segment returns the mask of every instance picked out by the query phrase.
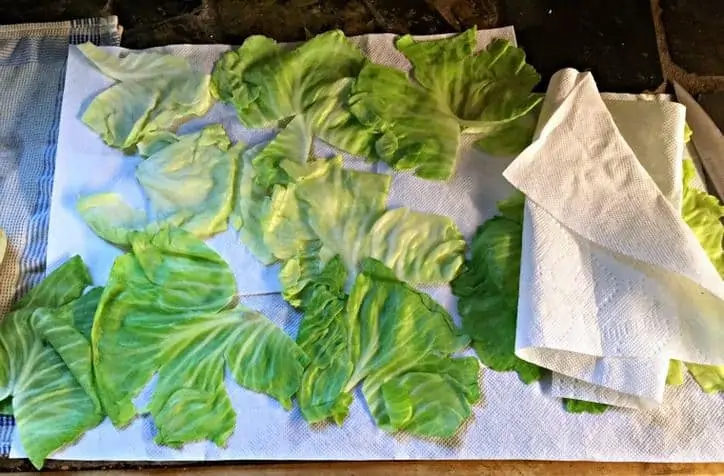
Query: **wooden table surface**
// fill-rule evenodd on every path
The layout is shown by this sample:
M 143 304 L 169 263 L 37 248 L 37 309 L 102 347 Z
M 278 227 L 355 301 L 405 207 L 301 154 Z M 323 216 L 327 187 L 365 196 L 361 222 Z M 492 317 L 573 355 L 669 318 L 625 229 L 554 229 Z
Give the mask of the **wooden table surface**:
M 178 475 L 261 476 L 330 476 L 334 475 L 351 476 L 470 476 L 493 475 L 517 476 L 540 475 L 552 476 L 637 475 L 724 475 L 724 463 L 708 464 L 660 464 L 636 463 L 559 462 L 521 461 L 465 461 L 399 462 L 346 462 L 324 463 L 252 464 L 245 465 L 233 464 L 178 466 L 165 468 L 127 469 L 120 470 L 114 469 L 83 471 L 82 476 Z M 73 472 L 51 472 L 49 474 L 67 475 Z M 26 472 L 14 474 L 33 475 L 38 473 Z

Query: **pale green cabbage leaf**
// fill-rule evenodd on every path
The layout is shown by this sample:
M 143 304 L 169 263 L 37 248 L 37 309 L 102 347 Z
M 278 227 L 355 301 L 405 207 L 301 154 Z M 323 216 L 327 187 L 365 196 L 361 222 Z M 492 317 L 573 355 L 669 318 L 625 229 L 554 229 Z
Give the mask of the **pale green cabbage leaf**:
M 140 410 L 150 412 L 158 431 L 155 442 L 176 448 L 188 442 L 208 439 L 223 447 L 235 428 L 236 420 L 224 383 L 224 373 L 227 368 L 238 385 L 272 396 L 289 409 L 308 358 L 284 332 L 259 313 L 234 304 L 236 285 L 232 272 L 220 256 L 191 234 L 179 229 L 162 229 L 154 233 L 135 232 L 131 237 L 132 251 L 116 259 L 93 322 L 93 365 L 100 399 L 114 425 L 121 427 L 127 425 L 139 412 L 132 401 L 155 373 L 159 376 L 148 407 Z
M 412 83 L 405 73 L 390 67 L 369 63 L 362 69 L 353 86 L 347 104 L 350 111 L 365 128 L 374 132 L 373 160 L 381 160 L 397 170 L 412 170 L 420 178 L 443 180 L 453 176 L 460 137 L 460 127 L 455 117 L 445 113 L 430 92 Z M 341 145 L 330 139 L 329 143 L 337 148 Z
M 243 144 L 232 146 L 222 126 L 217 124 L 207 127 L 196 133 L 180 136 L 173 135 L 173 140 L 138 166 L 136 176 L 151 204 L 152 216 L 127 204 L 118 193 L 103 193 L 82 197 L 76 204 L 77 211 L 92 230 L 100 237 L 119 246 L 128 246 L 130 233 L 150 229 L 157 229 L 163 226 L 179 227 L 201 238 L 206 238 L 225 230 L 234 204 L 237 169 Z
M 273 126 L 284 120 L 303 113 L 323 95 L 326 87 L 343 78 L 356 77 L 366 60 L 360 51 L 337 29 L 316 36 L 295 49 L 284 51 L 270 39 L 257 36 L 249 37 L 238 50 L 228 52 L 219 60 L 212 74 L 213 89 L 219 98 L 235 105 L 242 124 L 253 128 Z
M 524 52 L 503 40 L 496 40 L 484 51 L 475 53 L 476 31 L 472 29 L 452 38 L 419 42 L 406 35 L 397 41 L 397 46 L 412 62 L 418 84 L 411 82 L 408 75 L 396 69 L 372 63 L 339 31 L 332 31 L 315 37 L 292 50 L 284 50 L 271 40 L 257 36 L 249 38 L 238 50 L 228 52 L 217 62 L 212 78 L 214 95 L 236 107 L 241 122 L 248 127 L 282 126 L 277 143 L 258 158 L 272 166 L 285 157 L 302 163 L 308 158 L 313 138 L 317 137 L 340 150 L 375 161 L 382 161 L 399 170 L 412 170 L 422 178 L 444 180 L 453 176 L 461 132 L 486 133 L 478 145 L 492 153 L 507 155 L 520 150 L 531 140 L 536 114 L 531 113 L 542 97 L 530 93 L 540 76 L 525 61 Z M 268 168 L 258 174 L 259 183 L 266 187 L 285 182 L 285 177 L 270 175 L 276 168 Z
M 349 297 L 344 294 L 342 287 L 347 278 L 344 266 L 339 258 L 333 258 L 320 275 L 303 290 L 303 308 L 305 312 L 297 340 L 300 345 L 312 358 L 312 362 L 305 372 L 299 392 L 298 399 L 303 416 L 311 423 L 331 418 L 339 424 L 344 420 L 353 397 L 350 392 L 361 382 L 363 394 L 374 420 L 379 427 L 388 432 L 405 431 L 416 435 L 432 437 L 449 437 L 455 434 L 462 424 L 471 414 L 471 406 L 481 398 L 478 381 L 479 365 L 475 358 L 452 358 L 453 354 L 466 346 L 468 339 L 457 330 L 447 312 L 429 297 L 398 280 L 391 270 L 378 261 L 370 258 L 364 260 Z
M 257 171 L 253 165 L 252 160 L 265 145 L 261 144 L 245 150 L 241 155 L 238 164 L 235 191 L 235 197 L 229 219 L 230 224 L 239 234 L 240 241 L 249 249 L 256 258 L 266 265 L 273 264 L 276 260 L 263 238 L 262 218 L 269 213 L 271 198 L 266 192 L 266 190 L 258 185 L 255 180 Z
M 474 27 L 453 37 L 434 40 L 418 41 L 408 34 L 396 40 L 396 47 L 411 61 L 414 79 L 431 92 L 442 109 L 457 119 L 465 132 L 486 132 L 492 128 L 515 120 L 531 111 L 542 99 L 539 95 L 532 95 L 532 89 L 541 79 L 533 67 L 526 63 L 523 50 L 514 46 L 505 39 L 494 39 L 484 50 L 476 51 L 476 30 Z
M 259 215 L 260 230 L 255 233 L 275 259 L 284 262 L 280 276 L 286 298 L 294 300 L 300 286 L 302 262 L 316 262 L 316 273 L 335 255 L 341 258 L 350 274 L 350 285 L 363 258 L 374 257 L 393 268 L 399 279 L 415 283 L 444 283 L 452 280 L 463 261 L 465 243 L 456 225 L 447 217 L 404 209 L 385 210 L 391 179 L 388 175 L 342 168 L 341 157 L 328 160 L 317 160 L 301 164 L 292 160 L 282 161 L 279 165 L 288 179 L 286 186 L 276 185 L 268 202 L 260 194 L 254 202 L 264 213 Z M 266 262 L 270 260 L 262 251 L 260 258 Z
M 682 217 L 687 224 L 691 228 L 707 255 L 721 275 L 724 276 L 724 250 L 721 245 L 724 237 L 724 226 L 720 221 L 724 214 L 724 207 L 716 197 L 696 188 L 692 184 L 696 171 L 694 163 L 690 160 L 684 160 L 683 165 L 683 176 L 684 184 L 682 202 Z M 687 368 L 694 379 L 704 391 L 708 393 L 724 391 L 724 366 L 716 366 L 686 363 Z
M 133 208 L 124 201 L 121 195 L 114 193 L 100 193 L 80 198 L 76 204 L 76 209 L 81 217 L 96 235 L 105 240 L 120 246 L 129 245 L 129 233 L 145 228 L 149 222 L 147 215 L 144 211 Z
M 153 211 L 158 221 L 171 223 L 199 237 L 208 237 L 227 229 L 227 220 L 232 209 L 235 178 L 239 154 L 245 145 L 239 143 L 233 147 L 221 124 L 213 124 L 196 133 L 180 136 L 178 141 L 162 149 L 137 166 L 136 176 L 149 199 Z
M 182 123 L 195 116 L 203 116 L 214 103 L 209 88 L 210 76 L 192 69 L 186 59 L 176 56 L 151 52 L 130 53 L 121 58 L 89 42 L 77 46 L 88 60 L 104 74 L 117 82 L 96 96 L 84 112 L 81 119 L 87 126 L 100 135 L 106 144 L 124 150 L 133 150 L 138 143 L 155 142 L 155 136 L 175 129 Z
M 83 296 L 83 292 L 90 284 L 90 277 L 81 259 L 76 255 L 52 273 L 15 305 L 13 311 L 0 320 L 0 399 L 11 404 L 23 448 L 34 466 L 39 469 L 49 455 L 75 441 L 86 431 L 98 425 L 105 417 L 95 393 L 91 363 L 91 347 L 85 330 L 93 318 L 98 300 L 98 291 L 91 291 Z
M 400 279 L 417 283 L 446 283 L 454 278 L 463 262 L 466 244 L 456 224 L 449 217 L 415 211 L 407 208 L 400 208 L 387 211 L 375 221 L 365 239 L 362 255 L 376 259 L 390 266 Z

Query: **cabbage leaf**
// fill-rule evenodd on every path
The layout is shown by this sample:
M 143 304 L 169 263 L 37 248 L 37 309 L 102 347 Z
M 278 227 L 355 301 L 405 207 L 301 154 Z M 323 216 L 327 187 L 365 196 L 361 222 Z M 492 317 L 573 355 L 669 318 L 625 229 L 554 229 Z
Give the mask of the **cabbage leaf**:
M 104 415 L 95 391 L 91 366 L 91 346 L 86 332 L 93 318 L 100 293 L 96 290 L 82 294 L 90 284 L 90 277 L 81 259 L 75 256 L 49 275 L 14 306 L 13 310 L 0 321 L 0 401 L 10 399 L 22 446 L 34 466 L 39 469 L 49 455 L 75 441 L 86 431 L 98 425 L 103 420 Z
M 378 426 L 388 432 L 404 431 L 417 435 L 433 437 L 449 437 L 455 434 L 464 421 L 471 415 L 471 406 L 480 399 L 479 366 L 475 358 L 453 358 L 452 354 L 467 346 L 468 338 L 460 333 L 445 310 L 430 298 L 397 279 L 393 271 L 371 257 L 364 260 L 349 297 L 343 292 L 342 287 L 347 278 L 345 268 L 339 257 L 334 257 L 319 275 L 302 291 L 304 315 L 297 341 L 312 360 L 303 377 L 298 399 L 303 416 L 311 423 L 331 418 L 340 425 L 346 416 L 352 399 L 351 391 L 359 384 L 373 418 Z
M 242 144 L 232 146 L 222 126 L 216 123 L 196 133 L 180 136 L 173 135 L 167 146 L 160 149 L 139 165 L 136 170 L 136 176 L 150 202 L 152 213 L 149 217 L 144 210 L 135 209 L 126 203 L 120 195 L 115 193 L 103 193 L 82 197 L 76 204 L 77 211 L 92 230 L 100 237 L 119 246 L 130 246 L 129 237 L 132 232 L 169 226 L 179 227 L 201 238 L 205 238 L 225 230 L 234 205 L 237 168 Z
M 213 89 L 219 98 L 234 105 L 244 126 L 254 128 L 276 126 L 282 121 L 304 113 L 319 97 L 324 88 L 343 78 L 354 78 L 366 61 L 360 50 L 349 41 L 341 31 L 334 30 L 316 36 L 295 49 L 284 51 L 272 40 L 258 36 L 249 37 L 238 50 L 227 52 L 221 57 L 212 74 Z
M 233 274 L 222 258 L 194 236 L 180 229 L 163 228 L 155 232 L 134 232 L 130 238 L 132 251 L 120 257 L 115 262 L 98 307 L 92 329 L 93 365 L 99 397 L 112 422 L 119 427 L 127 425 L 140 412 L 132 401 L 155 373 L 159 376 L 149 406 L 140 410 L 150 413 L 158 430 L 155 442 L 176 448 L 188 442 L 209 439 L 222 447 L 234 429 L 236 420 L 224 383 L 224 375 L 226 368 L 238 384 L 251 390 L 268 394 L 289 409 L 308 359 L 293 340 L 262 315 L 242 306 L 233 306 L 236 285 Z
M 504 372 L 515 371 L 523 382 L 528 383 L 539 380 L 544 374 L 544 369 L 521 359 L 515 355 L 515 331 L 516 327 L 522 238 L 524 196 L 517 191 L 512 197 L 498 204 L 501 215 L 492 218 L 479 227 L 472 241 L 470 259 L 465 263 L 459 276 L 451 283 L 453 292 L 458 298 L 458 310 L 462 319 L 462 330 L 472 338 L 472 346 L 484 364 L 493 370 Z
M 138 143 L 153 142 L 156 135 L 174 130 L 182 123 L 195 116 L 203 116 L 214 103 L 209 88 L 210 76 L 192 69 L 187 60 L 178 56 L 150 52 L 130 53 L 121 58 L 90 43 L 85 43 L 77 47 L 99 71 L 117 82 L 96 96 L 84 112 L 81 119 L 87 126 L 100 135 L 104 142 L 110 146 L 124 150 L 133 150 Z
M 497 126 L 513 121 L 531 111 L 543 99 L 538 95 L 533 95 L 532 90 L 541 79 L 533 67 L 525 62 L 525 53 L 505 39 L 495 39 L 483 50 L 476 52 L 476 31 L 474 27 L 453 37 L 434 40 L 418 41 L 408 34 L 396 40 L 396 46 L 412 63 L 414 79 L 431 92 L 442 110 L 455 117 L 465 132 L 486 132 Z
M 451 219 L 437 215 L 413 211 L 405 208 L 385 210 L 391 179 L 389 175 L 366 172 L 343 168 L 340 157 L 327 160 L 317 160 L 301 164 L 291 160 L 286 160 L 277 165 L 288 179 L 286 186 L 276 184 L 268 201 L 260 193 L 254 201 L 255 205 L 261 212 L 258 216 L 260 227 L 256 229 L 254 242 L 261 240 L 266 248 L 257 255 L 262 261 L 269 262 L 269 257 L 263 251 L 268 250 L 275 259 L 283 262 L 281 275 L 284 297 L 295 301 L 299 290 L 301 274 L 313 268 L 308 266 L 304 272 L 300 269 L 301 261 L 314 262 L 317 274 L 333 256 L 339 256 L 350 275 L 350 285 L 362 260 L 368 257 L 376 258 L 393 268 L 399 279 L 415 283 L 445 283 L 453 279 L 463 261 L 465 243 L 457 227 Z
M 694 163 L 690 160 L 683 160 L 683 177 L 682 218 L 692 230 L 711 261 L 720 274 L 724 277 L 724 250 L 722 246 L 724 235 L 724 225 L 720 222 L 724 214 L 724 207 L 716 197 L 696 188 L 692 184 L 696 171 Z M 685 363 L 688 371 L 703 390 L 708 393 L 724 391 L 724 366 L 704 365 L 692 363 Z
M 470 259 L 464 263 L 461 274 L 451 283 L 453 294 L 458 297 L 458 310 L 461 317 L 463 331 L 471 337 L 471 345 L 482 362 L 491 369 L 500 372 L 515 371 L 521 381 L 527 384 L 540 380 L 549 372 L 545 369 L 515 356 L 515 343 L 520 272 L 522 248 L 522 237 L 525 196 L 517 191 L 497 205 L 500 214 L 488 220 L 479 227 L 472 241 Z M 604 404 L 572 399 L 563 399 L 565 408 L 568 412 L 601 414 L 609 407 Z
M 484 133 L 478 145 L 492 153 L 509 154 L 527 145 L 534 129 L 536 114 L 532 112 L 542 98 L 530 92 L 540 78 L 533 68 L 525 63 L 525 54 L 505 40 L 495 40 L 483 51 L 475 53 L 476 31 L 472 29 L 452 38 L 418 42 L 408 35 L 398 39 L 396 47 L 412 61 L 416 83 L 400 70 L 369 62 L 340 31 L 332 31 L 315 37 L 292 50 L 284 50 L 271 40 L 261 37 L 250 37 L 238 50 L 228 52 L 217 62 L 212 77 L 214 95 L 235 106 L 242 124 L 248 127 L 282 126 L 275 144 L 257 158 L 271 166 L 259 172 L 258 183 L 266 188 L 285 183 L 285 177 L 268 174 L 280 169 L 272 167 L 285 158 L 301 162 L 307 160 L 314 137 L 318 137 L 339 150 L 375 161 L 382 161 L 398 170 L 411 170 L 424 179 L 445 180 L 453 176 L 461 132 Z

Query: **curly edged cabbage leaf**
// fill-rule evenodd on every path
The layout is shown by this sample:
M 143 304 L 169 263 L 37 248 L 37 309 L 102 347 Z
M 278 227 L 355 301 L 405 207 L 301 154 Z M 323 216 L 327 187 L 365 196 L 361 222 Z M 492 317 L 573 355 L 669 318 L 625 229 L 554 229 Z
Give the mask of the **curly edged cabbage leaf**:
M 476 33 L 473 29 L 452 38 L 418 42 L 407 36 L 398 39 L 397 46 L 413 63 L 416 85 L 403 71 L 369 62 L 341 32 L 333 31 L 317 36 L 293 50 L 284 50 L 271 40 L 259 36 L 251 37 L 237 50 L 228 52 L 217 62 L 212 78 L 212 88 L 216 96 L 236 107 L 241 122 L 248 127 L 282 126 L 276 144 L 258 158 L 273 165 L 286 157 L 302 162 L 307 160 L 314 136 L 319 138 L 340 150 L 375 161 L 382 161 L 398 170 L 412 170 L 423 179 L 444 180 L 453 176 L 461 132 L 486 133 L 478 145 L 493 153 L 517 151 L 529 143 L 535 124 L 534 109 L 542 97 L 530 93 L 540 76 L 525 61 L 524 52 L 503 40 L 496 40 L 483 51 L 475 53 Z M 259 173 L 258 182 L 265 187 L 284 182 L 284 177 Z
M 690 160 L 683 160 L 683 176 L 682 217 L 687 224 L 691 228 L 707 255 L 721 275 L 724 276 L 724 250 L 722 246 L 724 235 L 724 225 L 720 222 L 724 214 L 724 207 L 716 197 L 696 188 L 692 184 L 696 171 L 694 163 Z M 724 392 L 724 366 L 703 365 L 692 363 L 685 363 L 689 372 L 705 393 Z
M 227 229 L 227 220 L 231 211 L 238 157 L 244 144 L 232 145 L 221 124 L 213 124 L 196 133 L 178 137 L 178 141 L 162 149 L 140 164 L 136 171 L 136 177 L 147 195 L 156 218 L 161 221 L 171 223 L 199 237 L 207 237 Z
M 475 358 L 453 358 L 453 354 L 467 345 L 469 339 L 460 333 L 445 310 L 429 297 L 397 279 L 393 271 L 372 258 L 365 259 L 349 296 L 341 289 L 347 278 L 345 267 L 339 258 L 335 256 L 325 267 L 321 273 L 302 290 L 302 304 L 304 315 L 297 341 L 312 360 L 303 377 L 298 399 L 303 416 L 311 423 L 331 418 L 340 425 L 346 416 L 352 399 L 351 391 L 360 383 L 366 401 L 376 425 L 388 432 L 405 431 L 416 435 L 432 437 L 449 437 L 455 434 L 464 421 L 471 415 L 471 406 L 480 399 L 479 366 Z
M 374 222 L 364 243 L 362 256 L 374 258 L 391 267 L 400 279 L 415 283 L 445 283 L 451 281 L 463 263 L 466 244 L 456 224 L 449 217 L 421 212 L 405 208 L 388 210 Z
M 526 63 L 524 51 L 503 39 L 495 39 L 483 50 L 476 52 L 476 28 L 474 27 L 453 37 L 434 40 L 418 41 L 408 34 L 396 40 L 396 47 L 411 61 L 414 79 L 432 93 L 440 107 L 456 118 L 465 132 L 486 132 L 492 128 L 515 120 L 531 111 L 543 99 L 538 95 L 532 94 L 532 90 L 540 80 L 540 76 L 531 65 Z
M 245 40 L 241 47 L 236 50 L 231 50 L 223 54 L 216 63 L 211 75 L 211 82 L 210 86 L 212 95 L 222 101 L 234 105 L 243 124 L 253 128 L 258 122 L 266 126 L 267 120 L 263 118 L 251 117 L 251 106 L 256 98 L 253 89 L 247 86 L 244 80 L 244 74 L 246 70 L 263 64 L 267 60 L 282 54 L 282 48 L 272 39 L 258 35 L 252 35 Z
M 253 36 L 247 39 L 238 50 L 226 52 L 216 65 L 212 75 L 213 89 L 219 98 L 234 105 L 244 126 L 253 128 L 275 126 L 281 121 L 303 113 L 316 102 L 326 87 L 343 78 L 355 78 L 366 61 L 360 50 L 348 40 L 340 30 L 333 30 L 316 36 L 292 50 L 283 50 L 272 40 L 259 36 Z
M 152 216 L 148 217 L 145 211 L 132 208 L 117 193 L 101 193 L 81 198 L 76 205 L 76 209 L 92 230 L 100 237 L 112 243 L 122 246 L 130 246 L 129 237 L 132 232 L 164 226 L 179 227 L 201 238 L 205 238 L 225 230 L 232 210 L 238 159 L 243 144 L 232 146 L 222 126 L 216 123 L 196 133 L 181 136 L 169 135 L 174 139 L 143 162 L 136 168 L 136 176 L 151 204 Z
M 266 265 L 274 263 L 276 259 L 264 241 L 263 236 L 262 219 L 269 211 L 271 200 L 265 189 L 256 183 L 257 171 L 252 162 L 264 145 L 260 144 L 249 148 L 242 153 L 237 164 L 237 171 L 233 204 L 229 219 L 230 225 L 238 232 L 240 241 L 246 246 L 257 259 Z
M 155 374 L 159 376 L 148 407 L 140 410 L 151 414 L 158 431 L 155 442 L 176 447 L 205 438 L 223 446 L 235 427 L 235 417 L 224 383 L 224 373 L 227 368 L 238 385 L 272 396 L 289 409 L 308 359 L 293 340 L 261 314 L 233 304 L 236 288 L 233 274 L 222 258 L 196 237 L 180 229 L 163 228 L 155 232 L 135 232 L 130 235 L 131 251 L 116 260 L 98 307 L 92 329 L 93 365 L 99 397 L 111 420 L 118 428 L 127 425 L 139 413 L 132 400 Z
M 98 425 L 105 416 L 95 391 L 91 363 L 91 347 L 87 331 L 92 322 L 100 294 L 98 289 L 82 294 L 90 284 L 90 277 L 82 260 L 76 255 L 49 275 L 14 306 L 13 311 L 0 320 L 0 400 L 11 402 L 22 446 L 34 466 L 40 469 L 49 455 L 75 441 L 88 430 Z
M 460 138 L 460 128 L 456 118 L 441 110 L 439 104 L 430 92 L 412 83 L 404 72 L 390 67 L 369 63 L 362 69 L 353 86 L 346 104 L 350 111 L 361 124 L 376 134 L 372 159 L 381 160 L 397 170 L 413 170 L 417 176 L 428 179 L 445 180 L 453 175 Z M 334 146 L 338 145 L 334 142 L 330 142 Z
M 246 203 L 247 209 L 259 210 L 258 218 L 259 228 L 253 225 L 255 238 L 247 237 L 246 241 L 265 246 L 257 255 L 263 262 L 269 262 L 269 254 L 275 259 L 283 262 L 282 274 L 283 295 L 292 301 L 298 292 L 299 261 L 311 259 L 312 254 L 318 254 L 314 259 L 320 266 L 324 266 L 332 256 L 339 255 L 353 280 L 361 261 L 368 257 L 376 258 L 394 269 L 400 279 L 415 283 L 446 283 L 454 277 L 462 263 L 465 243 L 455 223 L 447 217 L 404 209 L 384 210 L 391 180 L 388 175 L 342 168 L 341 157 L 327 160 L 317 160 L 303 164 L 291 160 L 283 161 L 278 165 L 289 179 L 286 186 L 276 185 L 270 197 L 265 197 L 259 188 L 254 204 Z
M 153 142 L 157 136 L 176 129 L 180 124 L 193 117 L 205 115 L 214 102 L 209 90 L 210 75 L 193 70 L 186 59 L 173 55 L 150 52 L 130 53 L 121 58 L 91 43 L 85 43 L 77 47 L 81 52 L 99 71 L 117 82 L 96 96 L 82 115 L 82 120 L 87 126 L 100 135 L 104 142 L 110 146 L 124 150 L 132 150 L 140 143 Z

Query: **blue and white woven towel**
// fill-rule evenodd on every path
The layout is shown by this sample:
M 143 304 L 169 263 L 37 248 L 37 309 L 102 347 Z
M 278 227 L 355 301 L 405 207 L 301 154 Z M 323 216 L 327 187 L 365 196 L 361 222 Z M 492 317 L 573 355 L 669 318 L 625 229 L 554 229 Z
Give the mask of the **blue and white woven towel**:
M 0 26 L 0 226 L 8 235 L 8 248 L 4 261 L 0 267 L 0 315 L 4 314 L 16 300 L 44 278 L 50 201 L 55 164 L 55 156 L 68 50 L 69 45 L 90 41 L 98 45 L 119 45 L 121 33 L 116 16 L 59 22 Z M 14 420 L 10 416 L 0 415 L 0 455 L 8 456 Z

